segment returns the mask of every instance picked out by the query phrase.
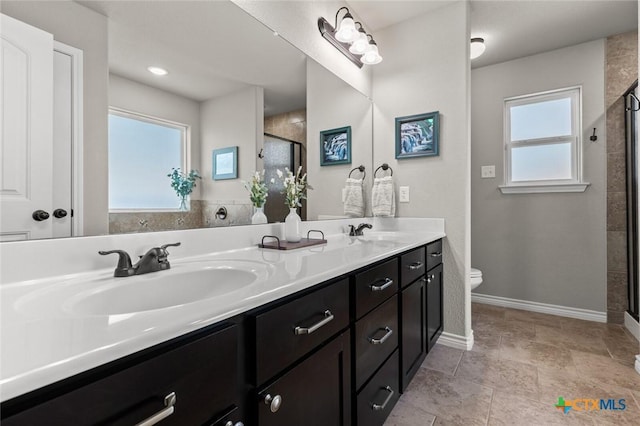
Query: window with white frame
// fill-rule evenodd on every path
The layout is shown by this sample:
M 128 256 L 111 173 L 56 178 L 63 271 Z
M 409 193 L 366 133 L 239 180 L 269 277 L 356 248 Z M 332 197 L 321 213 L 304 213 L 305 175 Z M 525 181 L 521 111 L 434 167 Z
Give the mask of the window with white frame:
M 109 211 L 159 211 L 178 210 L 180 201 L 175 192 L 171 187 L 168 175 L 173 168 L 179 168 L 183 171 L 187 170 L 187 158 L 189 135 L 189 126 L 118 109 L 109 108 L 109 132 L 108 136 L 109 154 Z
M 505 99 L 504 106 L 505 186 L 501 186 L 502 192 L 583 192 L 588 184 L 582 183 L 581 144 L 581 87 L 569 88 Z

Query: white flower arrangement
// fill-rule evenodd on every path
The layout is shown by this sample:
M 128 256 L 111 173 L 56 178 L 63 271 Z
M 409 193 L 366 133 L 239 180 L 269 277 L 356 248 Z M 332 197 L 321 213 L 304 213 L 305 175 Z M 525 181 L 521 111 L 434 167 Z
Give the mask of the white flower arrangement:
M 306 193 L 308 189 L 313 189 L 307 182 L 307 174 L 301 175 L 302 167 L 299 167 L 297 172 L 295 175 L 286 167 L 284 173 L 278 169 L 277 172 L 278 177 L 283 180 L 284 188 L 284 194 L 286 199 L 285 204 L 290 208 L 302 207 L 301 201 L 307 198 Z
M 250 199 L 252 203 L 255 207 L 263 207 L 266 202 L 268 195 L 268 189 L 266 184 L 264 181 L 264 176 L 265 172 L 264 169 L 261 173 L 257 171 L 253 174 L 250 182 L 242 181 L 244 187 L 248 190 L 250 195 Z

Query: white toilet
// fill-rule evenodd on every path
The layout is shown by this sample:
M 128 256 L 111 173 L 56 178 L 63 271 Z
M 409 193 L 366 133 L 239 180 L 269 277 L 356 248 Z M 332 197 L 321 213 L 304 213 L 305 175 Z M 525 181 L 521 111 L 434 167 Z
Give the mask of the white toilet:
M 470 287 L 471 291 L 472 291 L 478 287 L 483 281 L 482 275 L 482 271 L 475 268 L 471 268 L 470 271 Z

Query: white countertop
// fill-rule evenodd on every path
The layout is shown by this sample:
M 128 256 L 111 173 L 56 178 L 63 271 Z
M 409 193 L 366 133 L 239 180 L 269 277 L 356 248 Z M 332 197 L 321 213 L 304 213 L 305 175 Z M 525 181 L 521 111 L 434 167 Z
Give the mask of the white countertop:
M 0 397 L 4 401 L 179 336 L 207 326 L 396 254 L 444 237 L 444 225 L 442 221 L 442 230 L 427 227 L 404 234 L 401 241 L 363 241 L 341 234 L 327 235 L 328 244 L 291 251 L 280 251 L 251 247 L 206 253 L 182 258 L 171 259 L 172 271 L 179 271 L 196 261 L 201 262 L 239 261 L 260 264 L 263 272 L 256 282 L 237 291 L 215 298 L 177 306 L 131 314 L 109 315 L 80 315 L 67 312 L 54 301 L 45 309 L 34 311 L 25 308 L 23 301 L 36 291 L 42 292 L 54 287 L 98 277 L 102 282 L 112 280 L 113 268 L 7 283 L 0 287 L 1 313 Z M 152 274 L 163 274 L 171 271 L 160 271 Z

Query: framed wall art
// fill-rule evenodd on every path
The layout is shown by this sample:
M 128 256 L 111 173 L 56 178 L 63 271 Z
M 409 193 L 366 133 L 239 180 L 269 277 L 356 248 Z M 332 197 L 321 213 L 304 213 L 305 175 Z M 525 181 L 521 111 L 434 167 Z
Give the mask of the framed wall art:
M 426 156 L 439 156 L 439 111 L 396 118 L 395 140 L 396 146 L 396 158 L 399 159 Z
M 234 179 L 238 177 L 238 146 L 230 147 L 213 150 L 213 156 L 212 160 L 213 164 L 213 180 L 217 180 Z
M 322 131 L 320 133 L 320 160 L 321 166 L 337 165 L 342 164 L 351 164 L 351 129 L 350 125 L 345 127 Z

